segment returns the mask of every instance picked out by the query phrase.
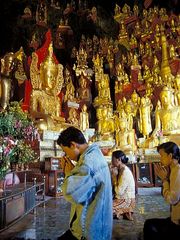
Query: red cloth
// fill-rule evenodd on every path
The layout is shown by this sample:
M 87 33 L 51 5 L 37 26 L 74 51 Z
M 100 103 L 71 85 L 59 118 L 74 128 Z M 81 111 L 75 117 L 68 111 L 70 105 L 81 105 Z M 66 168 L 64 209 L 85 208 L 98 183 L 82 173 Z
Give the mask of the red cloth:
M 49 29 L 46 34 L 46 38 L 45 42 L 42 47 L 36 50 L 35 52 L 38 56 L 38 69 L 40 65 L 43 61 L 44 61 L 48 53 L 48 49 L 50 42 L 51 44 L 52 39 L 51 30 Z M 53 55 L 55 63 L 57 64 L 59 63 L 55 56 L 56 55 Z M 31 63 L 31 56 L 30 58 L 29 56 L 28 61 L 29 67 Z
M 23 112 L 24 111 L 29 111 L 30 99 L 31 92 L 32 90 L 32 86 L 30 81 L 28 80 L 26 80 L 25 83 L 25 94 L 24 101 L 22 105 Z

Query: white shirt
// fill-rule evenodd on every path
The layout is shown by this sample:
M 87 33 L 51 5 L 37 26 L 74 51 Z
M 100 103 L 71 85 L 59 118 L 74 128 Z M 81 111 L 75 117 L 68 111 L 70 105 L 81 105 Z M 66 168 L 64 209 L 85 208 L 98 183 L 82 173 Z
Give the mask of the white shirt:
M 117 199 L 124 199 L 135 198 L 135 181 L 132 173 L 129 167 L 125 166 L 125 168 L 122 174 L 119 178 L 118 181 L 117 186 L 115 186 L 115 194 Z

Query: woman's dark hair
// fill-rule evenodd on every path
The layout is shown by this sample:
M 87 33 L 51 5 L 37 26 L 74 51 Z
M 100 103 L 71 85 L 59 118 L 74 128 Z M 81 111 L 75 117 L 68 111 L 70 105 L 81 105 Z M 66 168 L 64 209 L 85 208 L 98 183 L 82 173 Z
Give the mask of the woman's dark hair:
M 168 154 L 172 153 L 170 154 L 172 154 L 172 158 L 178 160 L 179 165 L 180 163 L 180 151 L 178 145 L 176 143 L 172 142 L 168 141 L 170 142 L 167 142 L 163 143 L 157 147 L 157 151 L 159 152 L 161 148 L 162 149 Z
M 70 147 L 72 141 L 73 141 L 77 143 L 82 144 L 87 143 L 87 142 L 82 132 L 78 129 L 74 127 L 70 127 L 66 129 L 61 132 L 57 140 L 57 144 L 60 145 L 61 145 L 65 146 Z
M 116 151 L 115 150 L 112 154 L 112 157 L 115 157 L 116 159 L 120 159 L 122 163 L 126 164 L 128 161 L 129 160 L 128 157 L 126 157 L 125 153 L 123 151 L 119 150 Z

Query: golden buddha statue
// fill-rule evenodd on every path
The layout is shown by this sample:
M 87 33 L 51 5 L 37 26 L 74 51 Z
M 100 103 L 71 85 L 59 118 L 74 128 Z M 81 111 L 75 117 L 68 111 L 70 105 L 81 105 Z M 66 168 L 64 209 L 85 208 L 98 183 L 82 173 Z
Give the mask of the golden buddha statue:
M 173 44 L 171 44 L 169 48 L 169 55 L 170 59 L 174 59 L 178 56 L 177 55 L 175 51 L 175 48 Z
M 144 67 L 143 76 L 143 81 L 144 79 L 145 83 L 149 83 L 153 82 L 153 79 L 152 74 L 149 67 L 147 66 L 149 65 L 145 65 Z
M 133 7 L 133 12 L 136 17 L 138 17 L 139 13 L 139 9 L 138 5 L 135 4 Z
M 123 111 L 123 107 L 124 107 L 121 99 L 118 99 L 116 106 L 116 111 L 119 113 L 121 113 L 122 109 Z
M 129 39 L 128 38 L 128 33 L 126 29 L 126 27 L 124 21 L 121 21 L 121 25 L 118 37 L 119 42 L 122 43 L 122 41 Z
M 53 57 L 53 47 L 52 43 L 50 43 L 47 56 L 44 61 L 40 65 L 40 71 L 37 66 L 38 58 L 36 53 L 32 53 L 32 60 L 30 68 L 30 74 L 32 86 L 31 102 L 30 111 L 32 115 L 35 119 L 40 118 L 37 116 L 41 115 L 52 118 L 53 120 L 62 121 L 61 114 L 61 108 L 60 99 L 58 96 L 62 88 L 63 82 L 63 66 L 60 64 L 56 64 L 56 63 Z
M 124 151 L 128 152 L 132 151 L 135 152 L 137 148 L 136 142 L 136 138 L 134 129 L 128 129 L 128 122 L 127 115 L 123 110 L 121 114 L 119 117 L 119 129 L 116 129 L 115 133 L 116 147 L 122 149 Z
M 27 77 L 25 72 L 24 65 L 25 54 L 23 49 L 22 46 L 19 50 L 19 51 L 16 52 L 15 55 L 17 61 L 17 65 L 15 73 L 15 77 L 17 80 L 19 85 L 23 84 L 26 79 L 27 81 Z
M 133 109 L 132 108 L 133 106 L 131 101 L 127 101 L 124 107 L 124 112 L 126 113 L 127 119 L 127 130 L 132 130 L 133 128 Z
M 85 103 L 82 107 L 82 111 L 80 113 L 80 128 L 83 132 L 84 131 L 89 128 L 89 115 L 87 111 L 87 107 Z
M 137 48 L 137 40 L 134 34 L 131 34 L 131 36 L 129 44 L 131 48 Z
M 137 111 L 139 107 L 140 102 L 140 98 L 137 92 L 135 91 L 137 90 L 134 90 L 131 96 L 131 99 L 130 100 L 132 104 L 133 114 L 134 117 L 136 117 Z
M 91 104 L 92 99 L 90 87 L 88 85 L 88 81 L 87 77 L 86 77 L 83 75 L 81 75 L 79 81 L 79 89 L 77 91 L 77 97 L 81 102 L 81 100 L 86 102 L 90 102 Z
M 68 123 L 76 127 L 79 127 L 79 122 L 77 110 L 74 108 L 70 108 L 69 112 L 69 116 L 67 120 Z
M 151 117 L 151 113 L 153 108 L 153 106 L 149 98 L 145 97 L 142 97 L 141 100 L 139 110 L 140 114 L 139 129 L 140 131 L 146 139 L 148 138 L 150 133 L 151 133 L 152 129 Z
M 131 68 L 133 70 L 140 70 L 141 69 L 141 65 L 139 63 L 137 54 L 134 54 L 132 59 Z
M 11 53 L 7 53 L 1 60 L 1 69 L 0 94 L 0 106 L 4 109 L 6 108 L 9 103 L 12 96 L 13 96 L 12 79 L 12 72 L 14 68 L 15 65 L 14 64 L 15 56 L 13 52 L 9 52 Z
M 159 61 L 155 55 L 153 60 L 152 75 L 154 84 L 159 85 L 160 85 L 160 70 Z
M 123 15 L 122 16 L 121 7 L 117 4 L 115 4 L 114 13 L 114 19 L 118 22 L 121 20 Z
M 151 99 L 151 98 L 153 94 L 153 89 L 152 84 L 148 82 L 146 85 L 145 96 L 147 98 Z
M 114 137 L 115 128 L 114 119 L 112 115 L 112 111 L 108 108 L 111 108 L 105 105 L 104 106 L 100 105 L 102 106 L 98 107 L 96 113 L 98 121 L 97 122 L 97 136 L 98 140 L 102 140 L 113 141 Z
M 129 5 L 125 3 L 122 9 L 123 18 L 127 18 L 131 16 L 131 10 Z
M 95 106 L 100 105 L 104 103 L 111 103 L 110 87 L 109 84 L 109 75 L 107 74 L 103 74 L 103 76 L 101 80 L 100 78 L 97 84 L 98 84 L 98 95 L 94 100 L 94 104 Z
M 139 21 L 137 21 L 135 25 L 134 33 L 136 37 L 140 36 L 141 34 L 142 29 L 141 28 Z
M 67 67 L 65 70 L 65 82 L 66 84 L 65 89 L 64 102 L 70 101 L 74 101 L 75 99 L 75 88 L 73 84 L 70 71 L 69 71 Z
M 160 94 L 161 108 L 159 109 L 155 112 L 155 128 L 153 132 L 152 136 L 155 136 L 156 135 L 158 131 L 162 131 L 165 136 L 176 134 L 179 134 L 180 132 L 180 107 L 174 105 L 174 96 L 172 88 L 164 87 L 161 92 Z

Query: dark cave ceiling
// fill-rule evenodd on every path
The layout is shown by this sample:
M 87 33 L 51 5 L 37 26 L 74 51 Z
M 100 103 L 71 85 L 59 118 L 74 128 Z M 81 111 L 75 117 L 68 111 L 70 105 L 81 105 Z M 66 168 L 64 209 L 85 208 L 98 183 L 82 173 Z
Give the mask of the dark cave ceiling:
M 37 6 L 38 0 L 1 0 L 0 3 L 0 29 L 1 33 L 0 42 L 0 56 L 1 56 L 6 53 L 5 52 L 13 50 L 12 41 L 14 38 L 16 34 L 14 30 L 16 26 L 18 17 L 22 15 L 25 7 L 29 5 L 30 6 Z M 99 6 L 112 15 L 113 15 L 113 11 L 115 6 L 115 3 L 118 3 L 121 7 L 126 3 L 131 6 L 135 4 L 141 5 L 142 7 L 143 0 L 110 0 L 104 1 L 106 0 L 85 0 L 88 2 L 88 6 Z M 179 4 L 180 0 L 153 0 L 152 3 L 152 7 L 154 3 L 154 5 L 158 5 L 161 7 L 166 7 L 167 9 L 174 8 L 177 14 L 180 10 Z M 66 5 L 66 3 L 71 1 L 65 0 L 59 0 L 60 4 Z M 52 0 L 46 0 L 49 4 Z M 73 0 L 76 2 L 79 0 Z M 81 1 L 84 2 L 83 0 Z

